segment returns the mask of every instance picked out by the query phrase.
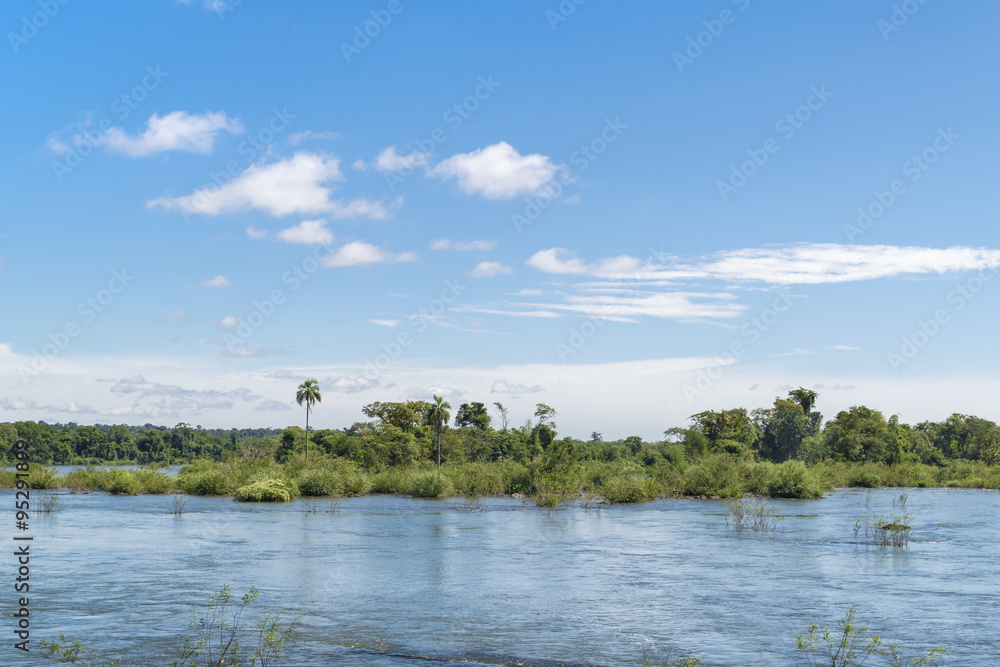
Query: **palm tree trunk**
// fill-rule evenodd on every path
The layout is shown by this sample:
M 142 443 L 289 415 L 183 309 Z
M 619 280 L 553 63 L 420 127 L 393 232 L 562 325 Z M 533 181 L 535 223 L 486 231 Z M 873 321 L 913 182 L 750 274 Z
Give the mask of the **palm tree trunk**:
M 305 462 L 308 463 L 309 443 L 309 420 L 310 406 L 307 400 L 307 410 L 306 433 L 306 449 Z
M 441 429 L 439 425 L 437 436 L 437 467 L 439 470 L 441 463 Z

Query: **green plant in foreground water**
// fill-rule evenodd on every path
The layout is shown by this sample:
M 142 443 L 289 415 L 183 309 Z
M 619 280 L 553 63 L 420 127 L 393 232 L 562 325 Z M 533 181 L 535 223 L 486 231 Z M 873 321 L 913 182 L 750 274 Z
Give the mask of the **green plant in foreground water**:
M 728 510 L 726 517 L 727 526 L 731 524 L 736 531 L 741 532 L 745 530 L 764 531 L 774 532 L 778 522 L 784 518 L 777 510 L 769 507 L 762 501 L 758 499 L 751 500 L 732 500 L 727 502 Z
M 920 657 L 904 657 L 902 646 L 894 645 L 884 646 L 879 636 L 870 634 L 867 625 L 858 625 L 855 620 L 857 606 L 852 604 L 839 622 L 837 631 L 833 632 L 827 627 L 820 628 L 814 622 L 806 633 L 799 633 L 796 637 L 797 648 L 805 654 L 810 666 L 850 667 L 863 665 L 871 656 L 879 656 L 885 658 L 885 663 L 893 667 L 900 667 L 904 665 L 923 666 L 933 665 L 944 652 L 943 648 L 935 648 Z
M 54 658 L 59 663 L 66 663 L 81 667 L 120 667 L 122 663 L 118 660 L 101 662 L 93 649 L 85 649 L 81 643 L 77 641 L 65 645 L 70 640 L 61 632 L 56 643 L 42 638 L 39 643 L 39 649 L 42 657 Z
M 703 664 L 703 659 L 696 657 L 689 657 L 673 660 L 669 658 L 662 662 L 653 659 L 649 657 L 644 647 L 641 662 L 642 667 L 697 667 Z
M 189 637 L 178 651 L 179 659 L 171 663 L 168 667 L 239 667 L 241 654 L 239 638 L 247 624 L 241 620 L 244 611 L 258 598 L 258 592 L 254 587 L 238 600 L 231 594 L 228 586 L 224 586 L 219 592 L 209 598 L 208 614 L 199 617 L 198 607 L 192 609 L 192 626 L 199 637 L 195 640 Z M 278 663 L 299 619 L 283 625 L 279 615 L 270 612 L 262 618 L 255 619 L 256 649 L 250 656 L 249 667 L 267 667 Z M 204 658 L 204 663 L 197 661 Z

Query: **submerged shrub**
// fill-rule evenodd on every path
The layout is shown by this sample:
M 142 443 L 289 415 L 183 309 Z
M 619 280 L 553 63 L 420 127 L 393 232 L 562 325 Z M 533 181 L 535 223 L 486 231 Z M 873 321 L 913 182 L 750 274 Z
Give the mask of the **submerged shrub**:
M 300 495 L 306 497 L 317 497 L 338 495 L 340 492 L 340 478 L 332 471 L 324 469 L 312 469 L 304 472 L 300 475 L 296 481 Z
M 283 481 L 275 479 L 269 479 L 256 482 L 238 489 L 235 494 L 235 500 L 242 502 L 289 502 L 292 495 L 288 487 Z
M 415 497 L 428 498 L 436 498 L 449 495 L 453 492 L 453 487 L 450 480 L 443 474 L 435 470 L 436 471 L 417 472 L 412 474 L 409 478 L 407 486 L 407 494 Z

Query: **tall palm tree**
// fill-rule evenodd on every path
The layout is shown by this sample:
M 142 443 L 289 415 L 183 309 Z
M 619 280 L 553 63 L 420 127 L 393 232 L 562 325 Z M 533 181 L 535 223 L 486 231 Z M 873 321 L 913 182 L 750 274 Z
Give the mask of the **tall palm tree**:
M 306 462 L 308 462 L 309 424 L 309 416 L 312 406 L 316 403 L 322 401 L 318 381 L 309 379 L 299 385 L 296 396 L 296 401 L 301 406 L 304 402 L 307 408 L 306 421 Z
M 433 425 L 437 434 L 437 467 L 440 468 L 441 460 L 441 434 L 443 427 L 450 419 L 450 413 L 447 411 L 452 408 L 449 403 L 444 401 L 442 397 L 434 395 L 434 402 L 427 412 L 427 418 L 431 425 Z

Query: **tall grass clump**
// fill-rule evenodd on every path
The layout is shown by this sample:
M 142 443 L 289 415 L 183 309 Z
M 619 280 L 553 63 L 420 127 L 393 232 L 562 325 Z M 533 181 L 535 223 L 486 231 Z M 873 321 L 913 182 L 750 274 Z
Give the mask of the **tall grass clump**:
M 178 487 L 185 493 L 192 495 L 208 495 L 223 496 L 232 494 L 238 487 L 221 469 L 215 467 L 185 474 L 179 474 L 177 480 Z
M 136 478 L 128 471 L 119 469 L 108 470 L 102 481 L 101 489 L 116 495 L 137 495 L 141 489 L 140 484 Z
M 371 479 L 371 492 L 378 494 L 406 494 L 410 471 L 404 468 L 389 468 L 375 474 Z
M 176 480 L 163 472 L 150 468 L 145 468 L 131 473 L 139 486 L 139 493 L 158 495 L 170 493 L 176 489 Z
M 11 489 L 15 488 L 17 479 L 16 471 L 12 470 L 2 470 L 0 473 L 0 489 Z
M 87 469 L 74 469 L 59 480 L 62 487 L 74 492 L 91 492 L 99 487 L 96 478 L 96 472 L 92 467 Z
M 255 482 L 249 485 L 241 487 L 235 492 L 235 500 L 242 502 L 290 502 L 292 497 L 292 492 L 283 480 L 273 479 L 268 479 Z
M 774 467 L 766 486 L 768 495 L 777 498 L 789 498 L 808 499 L 822 497 L 824 489 L 820 483 L 816 480 L 803 462 L 799 461 L 786 461 Z
M 643 502 L 655 498 L 657 489 L 655 481 L 644 476 L 628 474 L 621 474 L 608 478 L 598 489 L 598 493 L 611 504 L 626 504 Z
M 54 469 L 50 469 L 42 465 L 30 464 L 29 469 L 28 482 L 30 489 L 56 489 L 59 485 L 56 479 L 57 473 Z
M 732 456 L 724 454 L 716 454 L 705 457 L 685 471 L 682 481 L 681 494 L 687 496 L 702 496 L 741 497 L 745 491 L 739 471 L 737 461 Z
M 444 497 L 452 494 L 454 489 L 450 480 L 443 474 L 435 470 L 431 471 L 415 472 L 411 474 L 408 480 L 406 493 L 411 496 L 422 498 L 435 498 Z
M 848 481 L 848 486 L 854 488 L 878 488 L 883 486 L 881 476 L 878 472 L 876 467 L 870 464 L 866 464 L 854 471 L 851 475 Z
M 339 495 L 341 491 L 341 481 L 338 475 L 331 470 L 317 468 L 304 471 L 299 475 L 296 481 L 299 493 L 302 497 L 322 497 Z
M 366 494 L 372 489 L 372 480 L 365 472 L 358 470 L 354 470 L 342 476 L 342 486 L 344 495 L 351 496 L 358 496 Z

